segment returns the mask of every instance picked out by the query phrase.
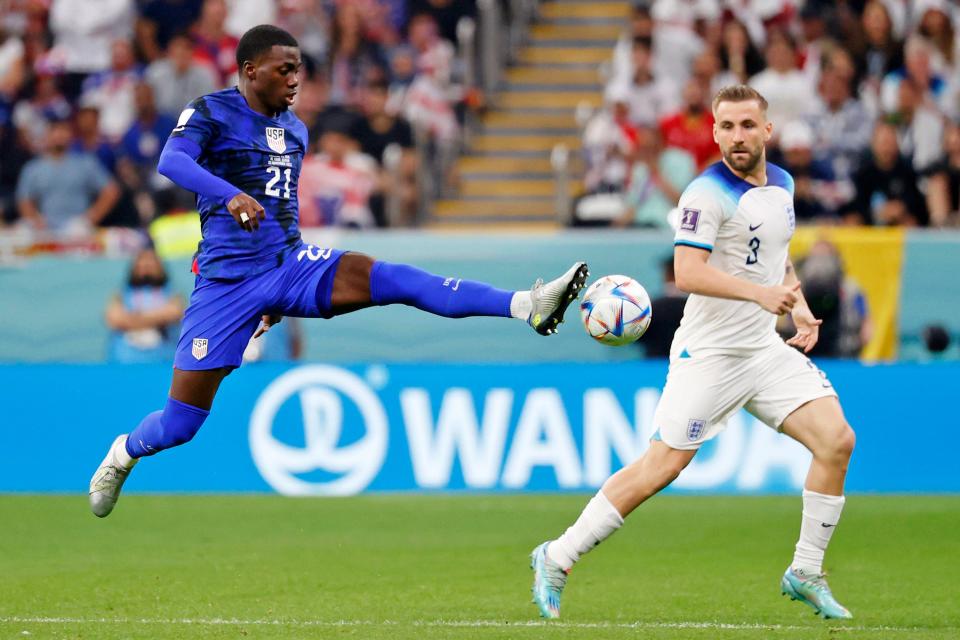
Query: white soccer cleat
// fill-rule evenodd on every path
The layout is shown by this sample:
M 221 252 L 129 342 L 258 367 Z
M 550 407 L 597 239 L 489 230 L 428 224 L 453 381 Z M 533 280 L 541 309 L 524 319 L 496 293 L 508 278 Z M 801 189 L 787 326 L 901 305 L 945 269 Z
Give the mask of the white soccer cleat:
M 124 483 L 138 459 L 129 457 L 125 449 L 127 434 L 122 434 L 115 439 L 110 449 L 91 479 L 89 487 L 89 501 L 92 512 L 98 517 L 104 518 L 111 513 L 117 502 Z
M 587 264 L 583 262 L 577 262 L 563 275 L 545 284 L 540 279 L 536 282 L 530 292 L 532 305 L 532 310 L 527 321 L 534 330 L 542 335 L 549 335 L 557 333 L 559 323 L 563 322 L 564 313 L 572 301 L 578 297 L 585 284 L 589 272 Z

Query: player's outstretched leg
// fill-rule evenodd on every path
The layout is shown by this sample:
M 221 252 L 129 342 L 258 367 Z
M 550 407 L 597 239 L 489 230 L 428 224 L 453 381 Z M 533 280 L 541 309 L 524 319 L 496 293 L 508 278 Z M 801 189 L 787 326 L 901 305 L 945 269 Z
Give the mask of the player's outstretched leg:
M 372 259 L 356 254 L 347 254 L 341 260 L 334 284 L 333 309 L 337 314 L 361 308 L 367 304 L 379 305 L 404 304 L 441 316 L 455 318 L 474 316 L 514 317 L 525 321 L 541 335 L 549 335 L 556 332 L 570 303 L 577 297 L 584 286 L 589 272 L 586 263 L 577 262 L 561 276 L 545 284 L 539 279 L 530 291 L 509 291 L 496 288 L 481 282 L 435 275 L 409 265 L 376 261 L 369 265 L 369 292 L 362 291 L 364 283 L 359 281 L 355 273 L 367 267 L 364 261 Z
M 227 368 L 199 371 L 186 371 L 174 369 L 173 383 L 164 410 L 149 413 L 129 435 L 124 434 L 117 437 L 91 479 L 89 487 L 89 500 L 92 513 L 101 518 L 110 514 L 118 501 L 123 485 L 139 458 L 156 454 L 160 451 L 186 443 L 194 437 L 209 414 L 209 409 L 221 381 L 228 372 Z
M 824 397 L 808 402 L 789 415 L 782 424 L 783 432 L 804 444 L 814 456 L 805 482 L 801 528 L 793 561 L 782 576 L 780 584 L 782 593 L 811 607 L 815 613 L 827 618 L 851 619 L 853 615 L 835 599 L 826 581 L 822 567 L 826 549 L 839 522 L 845 500 L 843 493 L 845 476 L 855 441 L 853 431 L 846 422 L 836 397 Z
M 558 618 L 560 614 L 560 599 L 570 570 L 576 562 L 622 526 L 625 517 L 643 502 L 673 481 L 696 454 L 696 450 L 676 450 L 660 441 L 653 441 L 648 451 L 636 461 L 614 474 L 588 503 L 576 521 L 557 539 L 545 542 L 534 549 L 531 555 L 531 567 L 534 571 L 533 600 L 544 618 Z

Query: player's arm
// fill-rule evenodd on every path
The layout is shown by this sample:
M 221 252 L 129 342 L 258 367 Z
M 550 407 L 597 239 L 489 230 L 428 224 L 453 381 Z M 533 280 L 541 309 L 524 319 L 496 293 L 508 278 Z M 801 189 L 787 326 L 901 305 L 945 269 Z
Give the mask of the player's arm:
M 783 285 L 767 287 L 728 274 L 707 263 L 711 252 L 706 249 L 680 244 L 675 245 L 674 263 L 677 287 L 685 292 L 714 297 L 754 302 L 769 312 L 778 315 L 784 314 L 792 309 L 798 300 L 799 282 L 791 286 Z
M 796 334 L 785 343 L 803 349 L 804 353 L 808 353 L 817 344 L 819 333 L 819 326 L 823 321 L 815 318 L 806 301 L 800 288 L 800 283 L 794 266 L 789 256 L 786 261 L 786 266 L 783 284 L 791 287 L 795 286 L 798 299 L 792 310 L 792 318 L 797 330 Z
M 256 200 L 233 185 L 203 168 L 197 161 L 201 153 L 201 146 L 187 137 L 170 136 L 167 141 L 161 154 L 158 165 L 158 172 L 189 191 L 214 199 L 225 204 L 230 213 L 241 227 L 248 231 L 256 230 L 259 226 L 259 222 L 265 218 L 264 208 Z

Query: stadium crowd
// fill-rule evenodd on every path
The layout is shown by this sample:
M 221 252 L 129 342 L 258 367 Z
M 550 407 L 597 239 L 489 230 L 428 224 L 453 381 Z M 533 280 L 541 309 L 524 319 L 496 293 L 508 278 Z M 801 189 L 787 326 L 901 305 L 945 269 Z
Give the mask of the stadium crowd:
M 630 20 L 613 53 L 602 107 L 584 122 L 585 195 L 577 204 L 574 222 L 665 228 L 680 191 L 708 164 L 718 160 L 712 137 L 711 97 L 724 85 L 747 82 L 767 97 L 774 135 L 767 157 L 787 169 L 795 179 L 795 212 L 798 223 L 925 226 L 957 226 L 960 208 L 960 6 L 945 0 L 652 0 L 634 3 Z
M 162 215 L 194 208 L 193 198 L 155 171 L 159 153 L 185 105 L 195 97 L 236 84 L 236 47 L 241 33 L 259 23 L 273 23 L 295 34 L 301 46 L 304 68 L 295 110 L 309 127 L 312 152 L 304 161 L 300 194 L 303 225 L 381 226 L 413 224 L 417 208 L 415 134 L 437 149 L 459 140 L 458 109 L 463 100 L 453 43 L 458 19 L 475 11 L 474 3 L 427 0 L 0 0 L 0 235 L 15 233 L 84 237 L 97 227 L 143 228 Z M 394 195 L 398 207 L 386 207 L 386 195 Z

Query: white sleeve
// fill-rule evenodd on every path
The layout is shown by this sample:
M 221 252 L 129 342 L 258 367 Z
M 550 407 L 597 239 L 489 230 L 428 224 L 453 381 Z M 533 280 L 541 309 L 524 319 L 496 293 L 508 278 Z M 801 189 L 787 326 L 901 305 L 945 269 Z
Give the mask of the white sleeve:
M 724 219 L 722 208 L 719 197 L 696 183 L 689 186 L 681 196 L 678 207 L 680 211 L 680 217 L 673 245 L 681 245 L 704 249 L 712 252 L 719 228 Z

